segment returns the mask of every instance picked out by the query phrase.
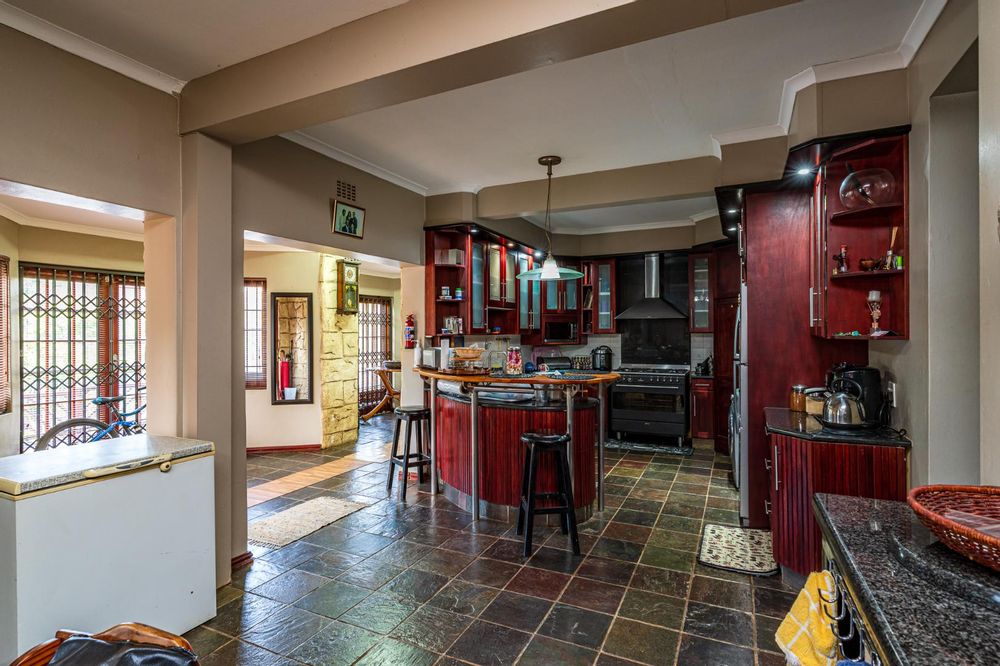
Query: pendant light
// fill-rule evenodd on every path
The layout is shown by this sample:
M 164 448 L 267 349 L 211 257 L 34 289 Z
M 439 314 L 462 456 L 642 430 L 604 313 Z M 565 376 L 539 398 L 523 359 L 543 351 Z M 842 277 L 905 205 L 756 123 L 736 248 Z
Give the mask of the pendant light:
M 541 267 L 525 271 L 517 275 L 517 279 L 532 281 L 547 281 L 579 279 L 583 277 L 583 273 L 566 267 L 559 267 L 552 253 L 551 233 L 550 226 L 552 167 L 561 163 L 561 157 L 550 155 L 540 157 L 538 161 L 540 165 L 547 167 L 547 194 L 544 227 L 547 243 L 547 252 L 546 257 Z

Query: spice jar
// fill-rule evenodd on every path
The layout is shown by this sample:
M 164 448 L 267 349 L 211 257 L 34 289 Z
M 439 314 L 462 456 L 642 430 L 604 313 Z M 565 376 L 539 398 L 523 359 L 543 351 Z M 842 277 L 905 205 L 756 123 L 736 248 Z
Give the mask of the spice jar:
M 789 407 L 792 412 L 806 412 L 806 386 L 800 384 L 798 385 L 793 385 L 791 389 Z

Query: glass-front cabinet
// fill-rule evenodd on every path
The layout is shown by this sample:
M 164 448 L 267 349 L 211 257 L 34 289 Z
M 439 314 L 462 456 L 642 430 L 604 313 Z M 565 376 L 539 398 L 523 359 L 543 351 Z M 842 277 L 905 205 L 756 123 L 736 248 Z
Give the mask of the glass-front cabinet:
M 572 280 L 557 280 L 545 282 L 544 312 L 565 314 L 578 312 L 580 307 L 580 283 L 578 279 Z M 567 267 L 577 269 L 576 265 L 560 260 L 559 265 Z
M 541 303 L 541 282 L 537 280 L 518 280 L 518 314 L 519 328 L 523 331 L 537 331 L 540 327 Z M 534 262 L 532 256 L 524 253 L 517 253 L 517 275 L 533 268 Z
M 479 242 L 473 242 L 471 246 L 471 266 L 469 283 L 470 297 L 470 331 L 485 331 L 487 327 L 486 318 L 486 249 L 484 244 Z
M 594 304 L 594 333 L 605 334 L 615 332 L 616 299 L 614 289 L 615 259 L 606 259 L 594 262 L 593 278 Z
M 689 255 L 689 309 L 689 328 L 691 332 L 708 333 L 713 332 L 713 299 L 712 276 L 712 255 L 699 253 Z
M 516 302 L 516 253 L 507 251 L 507 248 L 499 244 L 490 244 L 487 249 L 488 277 L 488 306 L 496 308 L 512 308 Z

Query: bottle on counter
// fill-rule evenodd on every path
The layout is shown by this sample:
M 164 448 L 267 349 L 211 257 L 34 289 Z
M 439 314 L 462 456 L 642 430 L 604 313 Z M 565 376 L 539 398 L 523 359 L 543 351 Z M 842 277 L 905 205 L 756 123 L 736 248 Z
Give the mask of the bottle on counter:
M 505 373 L 509 375 L 520 375 L 523 371 L 523 361 L 520 346 L 510 346 L 507 351 L 507 356 L 505 368 Z
M 806 412 L 806 392 L 807 386 L 799 384 L 791 387 L 789 407 L 792 412 Z

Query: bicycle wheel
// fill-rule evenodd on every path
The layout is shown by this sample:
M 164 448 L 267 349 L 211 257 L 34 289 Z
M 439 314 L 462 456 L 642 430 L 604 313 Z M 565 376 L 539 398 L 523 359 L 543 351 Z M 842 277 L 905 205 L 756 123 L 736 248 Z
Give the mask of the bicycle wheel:
M 107 429 L 109 425 L 99 420 L 85 418 L 69 419 L 55 426 L 44 433 L 35 446 L 35 452 L 63 445 L 73 445 L 83 442 L 89 442 L 100 433 Z M 103 437 L 108 438 L 117 436 L 117 431 L 113 430 Z

